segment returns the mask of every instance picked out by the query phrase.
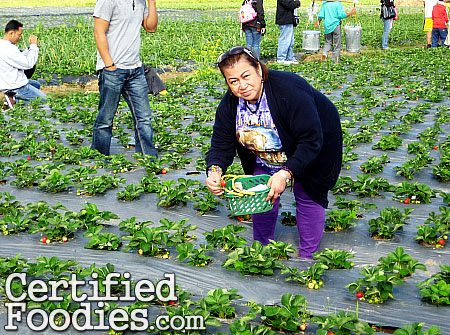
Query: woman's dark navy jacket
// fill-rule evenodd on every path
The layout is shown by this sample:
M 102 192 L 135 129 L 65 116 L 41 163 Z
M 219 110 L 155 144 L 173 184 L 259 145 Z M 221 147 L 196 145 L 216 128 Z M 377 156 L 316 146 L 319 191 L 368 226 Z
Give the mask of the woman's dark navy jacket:
M 325 208 L 328 206 L 327 192 L 335 185 L 341 168 L 342 158 L 342 133 L 338 111 L 332 102 L 320 92 L 308 84 L 306 80 L 294 73 L 281 71 L 269 70 L 268 80 L 264 82 L 264 86 L 272 117 L 276 127 L 284 150 L 288 158 L 285 164 L 293 173 L 296 182 L 300 182 L 311 199 Z M 214 165 L 220 165 L 225 171 L 232 163 L 237 150 L 245 174 L 253 174 L 256 155 L 238 143 L 236 135 L 236 119 L 238 99 L 228 91 L 220 103 L 217 109 L 211 142 L 211 147 L 206 156 L 207 167 Z

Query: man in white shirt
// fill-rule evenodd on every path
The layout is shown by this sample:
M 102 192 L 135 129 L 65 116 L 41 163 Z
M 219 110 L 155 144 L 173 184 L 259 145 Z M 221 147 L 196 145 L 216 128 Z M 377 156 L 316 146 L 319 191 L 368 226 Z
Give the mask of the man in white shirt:
M 34 67 L 38 59 L 39 50 L 38 45 L 38 39 L 35 35 L 30 35 L 29 40 L 29 46 L 25 51 L 21 51 L 16 45 L 21 38 L 23 30 L 23 26 L 19 21 L 12 20 L 6 24 L 4 37 L 0 41 L 0 91 L 4 92 L 7 99 L 13 96 L 17 99 L 28 101 L 38 97 L 45 99 L 45 95 L 40 89 L 40 82 L 28 79 L 24 71 Z

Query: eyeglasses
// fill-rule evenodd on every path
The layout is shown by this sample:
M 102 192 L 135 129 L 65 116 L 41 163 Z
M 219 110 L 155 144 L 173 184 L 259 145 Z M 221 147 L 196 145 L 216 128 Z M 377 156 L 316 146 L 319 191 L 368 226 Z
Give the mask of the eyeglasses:
M 234 47 L 233 47 L 227 51 L 221 54 L 218 58 L 216 64 L 219 65 L 227 58 L 232 55 L 237 55 L 243 53 L 245 53 L 254 60 L 257 61 L 258 61 L 256 58 L 249 49 L 246 48 L 241 46 L 236 46 Z

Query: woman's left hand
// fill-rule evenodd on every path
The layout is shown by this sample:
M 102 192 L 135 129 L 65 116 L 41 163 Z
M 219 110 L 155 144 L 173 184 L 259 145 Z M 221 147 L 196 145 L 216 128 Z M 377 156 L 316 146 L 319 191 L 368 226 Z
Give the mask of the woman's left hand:
M 279 171 L 270 177 L 269 182 L 268 180 L 267 186 L 271 188 L 266 199 L 266 201 L 270 201 L 270 199 L 274 205 L 275 202 L 280 196 L 284 191 L 287 185 L 287 183 L 285 177 L 280 174 L 284 172 Z

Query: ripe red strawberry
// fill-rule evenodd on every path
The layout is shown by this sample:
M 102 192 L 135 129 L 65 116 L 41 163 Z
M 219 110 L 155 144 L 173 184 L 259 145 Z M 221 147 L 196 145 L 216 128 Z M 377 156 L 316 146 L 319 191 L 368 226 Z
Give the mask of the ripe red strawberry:
M 27 157 L 27 160 L 30 161 L 32 159 L 29 157 Z
M 169 301 L 169 305 L 175 305 L 175 301 Z
M 239 221 L 243 221 L 244 219 L 242 217 L 238 216 L 237 218 Z
M 221 186 L 224 187 L 226 186 L 227 182 L 226 181 L 222 179 L 220 183 Z
M 306 323 L 304 323 L 304 322 L 300 324 L 299 329 L 300 331 L 304 331 L 305 330 L 307 326 Z
M 401 85 L 398 85 L 397 88 L 401 88 Z
M 438 242 L 440 245 L 445 245 L 445 240 L 443 239 L 439 239 Z
M 438 147 L 436 146 L 435 145 L 434 150 L 438 150 Z
M 62 239 L 63 242 L 67 242 L 68 240 L 67 236 L 63 236 Z
M 411 199 L 407 197 L 407 198 L 404 199 L 404 202 L 405 204 L 409 204 L 410 200 Z
M 360 299 L 363 297 L 363 293 L 361 292 L 357 292 L 356 295 L 357 298 Z
M 166 174 L 167 172 L 167 170 L 166 169 L 162 169 L 161 172 L 162 174 Z
M 41 239 L 42 243 L 46 243 L 47 241 L 47 237 L 45 236 Z

